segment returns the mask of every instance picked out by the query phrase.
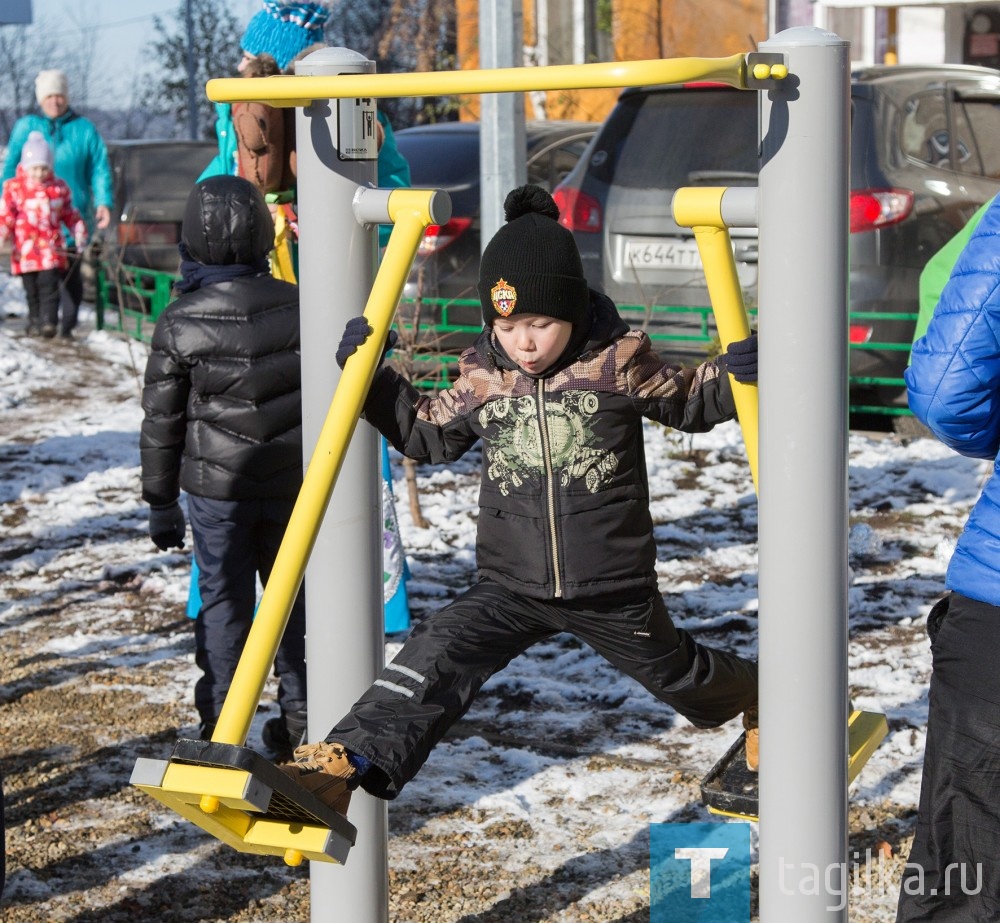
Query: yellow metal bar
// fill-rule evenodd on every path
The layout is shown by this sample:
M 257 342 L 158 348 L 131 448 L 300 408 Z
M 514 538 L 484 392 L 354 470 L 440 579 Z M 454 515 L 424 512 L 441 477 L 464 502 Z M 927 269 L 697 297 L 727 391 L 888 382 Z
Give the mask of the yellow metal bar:
M 885 714 L 853 710 L 849 718 L 848 735 L 848 784 L 852 783 L 889 731 Z
M 733 342 L 749 337 L 750 330 L 729 234 L 722 217 L 721 204 L 726 187 L 686 188 L 676 190 L 673 200 L 674 218 L 679 225 L 693 229 L 706 276 L 707 285 L 723 351 Z M 740 383 L 730 376 L 738 417 L 745 443 L 755 489 L 759 487 L 757 477 L 758 447 L 758 385 Z
M 275 228 L 275 246 L 271 252 L 272 266 L 272 274 L 275 278 L 295 284 L 297 281 L 292 258 L 292 241 L 293 233 L 283 207 L 279 206 L 274 218 Z
M 720 58 L 688 58 L 600 63 L 395 74 L 313 76 L 283 75 L 260 78 L 217 78 L 207 81 L 207 97 L 216 102 L 262 101 L 274 106 L 307 106 L 314 99 L 372 97 L 378 98 L 461 95 L 538 90 L 612 88 L 650 84 L 714 81 L 742 89 L 747 89 L 747 57 L 742 53 Z
M 364 311 L 374 332 L 346 365 L 334 394 L 249 635 L 211 741 L 243 746 L 275 655 L 340 470 L 369 389 L 412 262 L 425 229 L 432 221 L 430 207 L 435 190 L 395 189 L 389 195 L 388 208 L 394 227 Z
M 199 806 L 197 794 L 178 792 L 156 786 L 140 784 L 138 788 L 188 821 L 240 852 L 281 857 L 290 865 L 298 865 L 304 859 L 329 863 L 342 863 L 346 858 L 348 845 L 337 840 L 329 828 L 320 825 L 258 817 L 224 805 L 211 814 L 204 813 Z

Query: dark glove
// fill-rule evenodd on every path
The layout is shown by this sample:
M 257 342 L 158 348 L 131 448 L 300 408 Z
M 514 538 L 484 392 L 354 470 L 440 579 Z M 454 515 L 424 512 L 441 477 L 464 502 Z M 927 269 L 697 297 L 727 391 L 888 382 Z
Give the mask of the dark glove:
M 745 339 L 733 342 L 729 346 L 727 352 L 721 356 L 728 370 L 739 383 L 755 383 L 758 379 L 758 335 L 755 333 Z
M 343 370 L 348 358 L 356 352 L 358 347 L 364 344 L 373 331 L 365 317 L 360 316 L 349 319 L 347 323 L 335 355 L 338 366 Z M 384 360 L 388 351 L 398 343 L 398 335 L 396 331 L 390 330 L 381 354 L 378 365 L 380 366 Z
M 154 507 L 150 508 L 149 525 L 149 533 L 153 542 L 160 550 L 165 551 L 172 547 L 183 548 L 186 528 L 185 518 L 179 503 L 175 502 L 163 507 Z

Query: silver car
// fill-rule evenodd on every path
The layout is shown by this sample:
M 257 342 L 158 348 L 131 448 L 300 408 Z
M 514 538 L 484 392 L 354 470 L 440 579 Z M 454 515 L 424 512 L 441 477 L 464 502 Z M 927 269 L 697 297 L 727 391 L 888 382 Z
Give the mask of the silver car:
M 955 234 L 979 206 L 1000 191 L 1000 72 L 980 67 L 938 66 L 877 66 L 857 70 L 851 76 L 850 312 L 852 410 L 892 416 L 906 414 L 902 372 L 907 363 L 917 309 L 919 273 L 929 258 Z M 755 185 L 757 180 L 758 99 L 756 93 L 704 85 L 627 88 L 575 169 L 554 192 L 565 225 L 574 232 L 590 284 L 611 296 L 634 326 L 646 325 L 661 352 L 685 363 L 701 362 L 714 347 L 715 330 L 701 264 L 691 230 L 678 227 L 671 217 L 671 199 L 677 187 Z M 755 230 L 731 229 L 735 259 L 747 306 L 756 310 L 757 246 Z

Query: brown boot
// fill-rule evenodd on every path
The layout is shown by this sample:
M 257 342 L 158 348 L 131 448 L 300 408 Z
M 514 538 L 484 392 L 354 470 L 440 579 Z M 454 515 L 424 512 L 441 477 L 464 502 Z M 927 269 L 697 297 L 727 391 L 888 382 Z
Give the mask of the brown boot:
M 297 747 L 294 751 L 295 761 L 277 767 L 285 774 L 328 806 L 339 813 L 345 814 L 350 800 L 349 783 L 358 773 L 348 760 L 346 751 L 341 744 L 322 742 L 315 744 L 307 744 Z
M 742 719 L 745 730 L 745 748 L 747 769 L 753 772 L 757 772 L 759 767 L 759 746 L 758 705 L 753 705 L 745 711 Z

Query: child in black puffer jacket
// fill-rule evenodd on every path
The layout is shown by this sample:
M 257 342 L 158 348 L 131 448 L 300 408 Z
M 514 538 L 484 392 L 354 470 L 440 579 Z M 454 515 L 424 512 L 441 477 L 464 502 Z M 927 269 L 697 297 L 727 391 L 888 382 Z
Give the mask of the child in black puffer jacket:
M 145 374 L 141 436 L 142 496 L 150 506 L 150 538 L 161 550 L 183 546 L 187 524 L 177 498 L 183 489 L 187 494 L 202 605 L 195 623 L 196 663 L 202 672 L 194 691 L 203 740 L 211 737 L 253 620 L 257 576 L 266 585 L 303 478 L 300 376 L 299 289 L 272 277 L 267 257 L 274 240 L 274 224 L 262 194 L 249 181 L 233 176 L 214 176 L 197 183 L 188 199 L 182 227 L 180 294 L 157 319 Z M 304 591 L 300 589 L 277 653 L 279 716 L 264 726 L 265 743 L 278 753 L 300 743 L 306 727 L 306 696 Z

